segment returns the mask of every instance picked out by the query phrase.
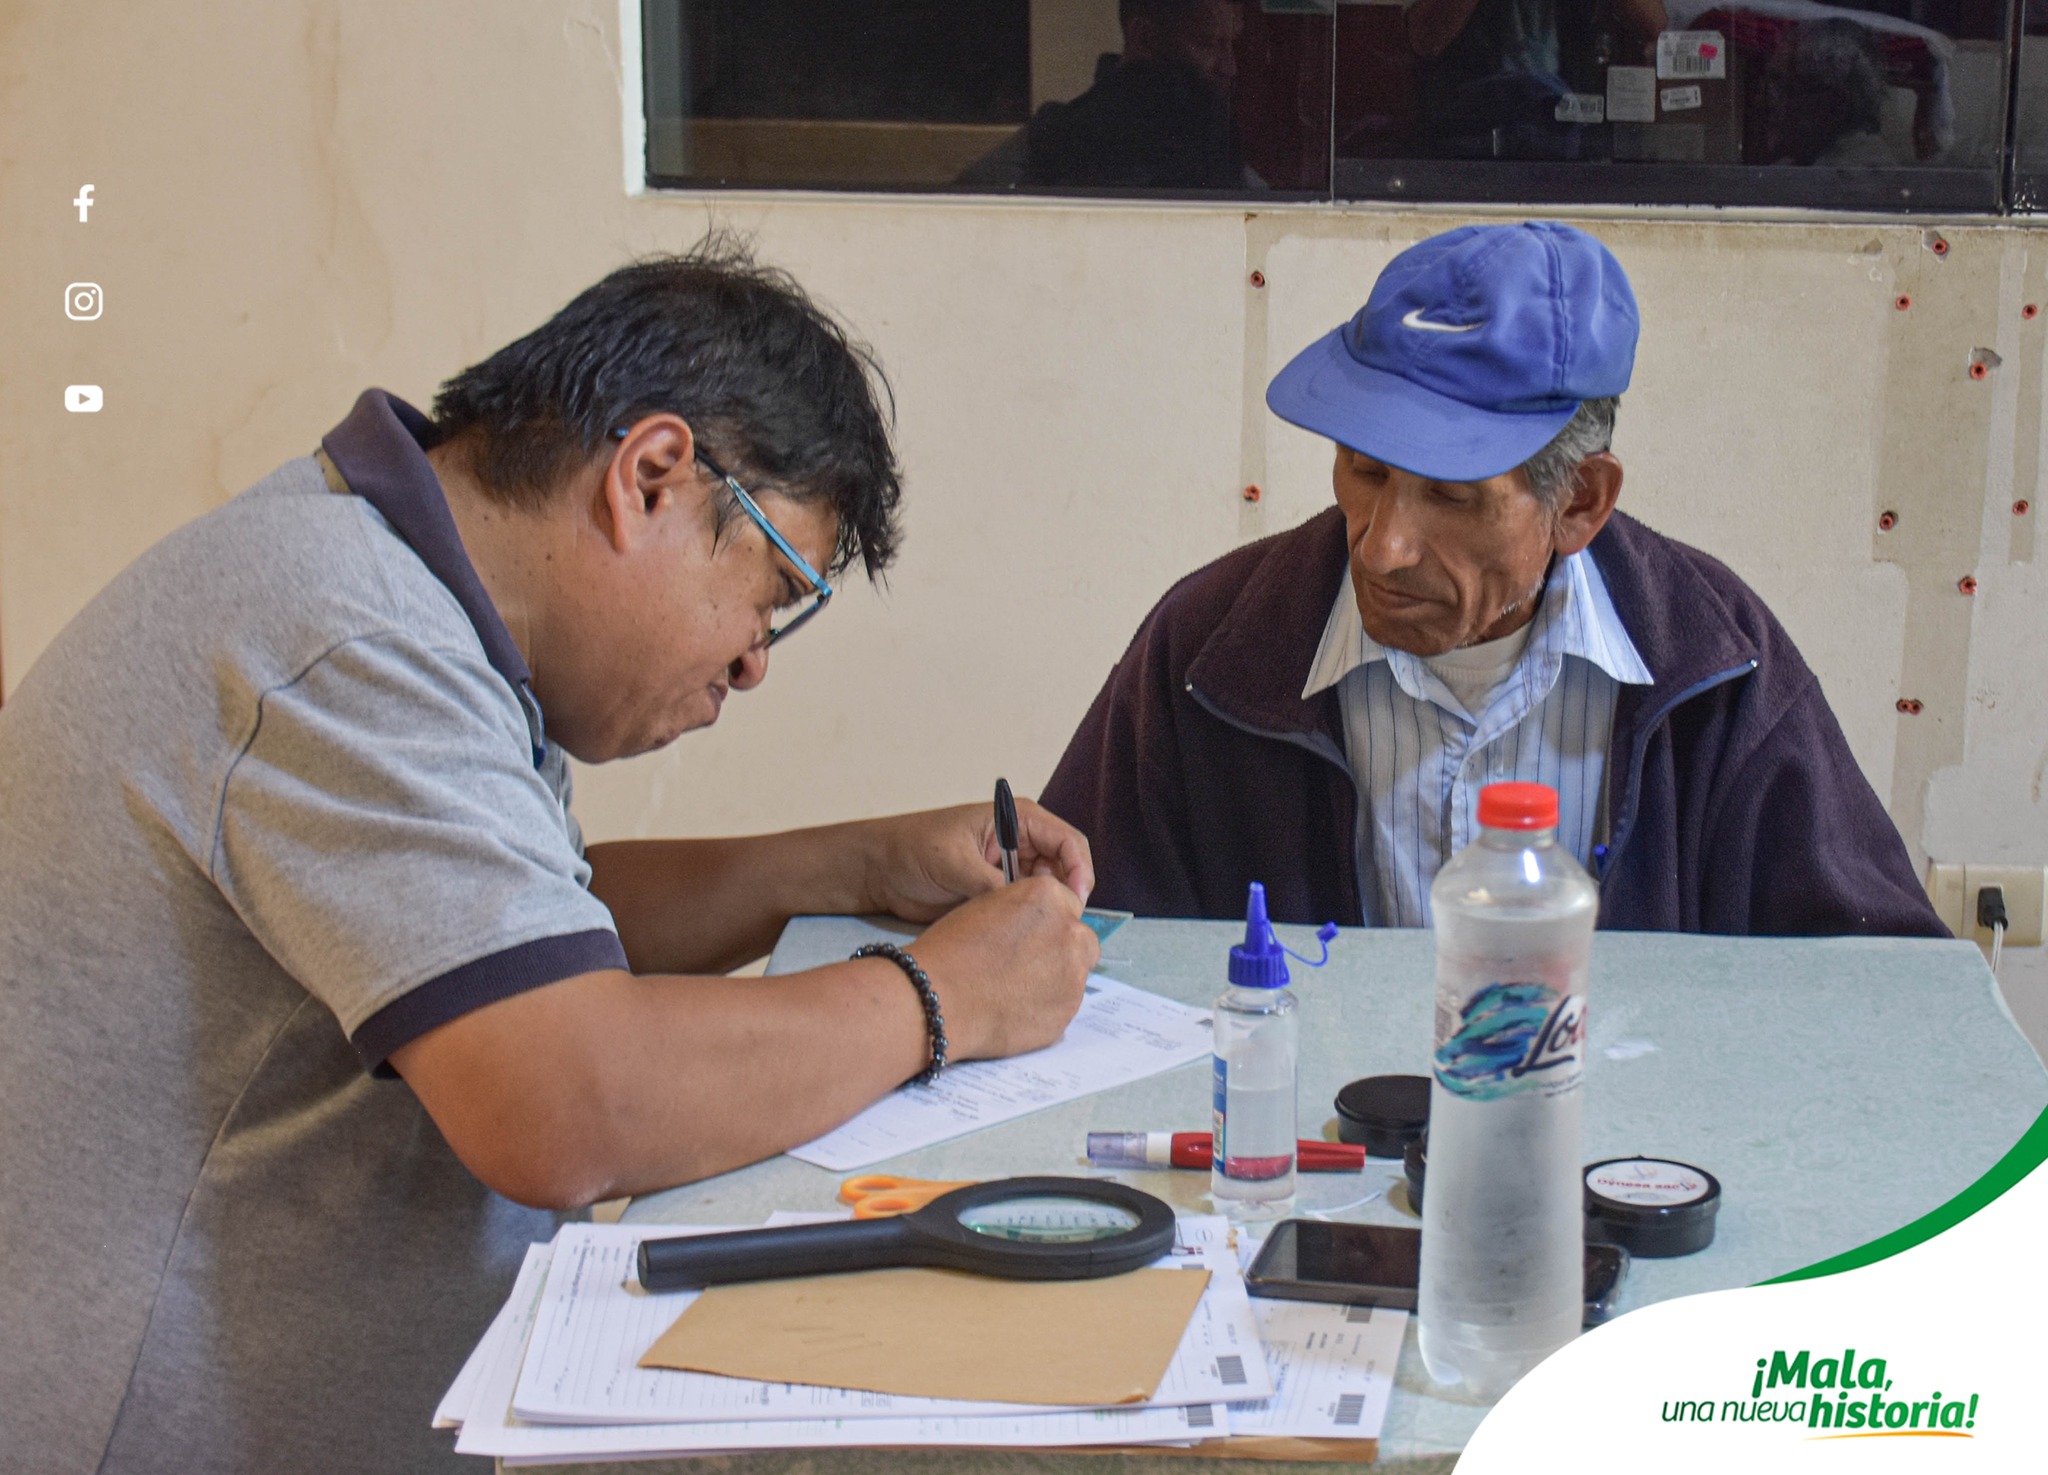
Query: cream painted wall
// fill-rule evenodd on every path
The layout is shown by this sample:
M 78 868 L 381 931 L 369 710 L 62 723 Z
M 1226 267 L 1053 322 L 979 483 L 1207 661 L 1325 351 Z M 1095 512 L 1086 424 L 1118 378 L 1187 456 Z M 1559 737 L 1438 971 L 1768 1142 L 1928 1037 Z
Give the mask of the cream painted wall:
M 73 613 L 140 549 L 314 442 L 368 383 L 423 401 L 442 377 L 533 325 L 581 286 L 633 253 L 687 245 L 711 219 L 745 228 L 875 345 L 895 381 L 909 489 L 909 545 L 884 592 L 853 591 L 776 659 L 771 682 L 665 753 L 581 775 L 580 812 L 592 836 L 739 831 L 983 797 L 997 772 L 1034 791 L 1137 620 L 1171 580 L 1249 536 L 1298 523 L 1327 497 L 1327 448 L 1269 418 L 1244 392 L 1357 304 L 1384 259 L 1455 214 L 748 196 L 633 196 L 622 188 L 622 47 L 617 0 L 463 6 L 373 0 L 136 5 L 97 0 L 13 0 L 0 13 L 0 634 L 9 690 Z M 1725 558 L 1773 603 L 1819 674 L 1860 762 L 1919 847 L 1946 859 L 2048 863 L 2048 596 L 2032 525 L 2010 514 L 2015 496 L 2042 504 L 2044 328 L 2018 309 L 2048 296 L 2048 235 L 1990 224 L 1948 229 L 1942 258 L 1921 225 L 1610 216 L 1587 220 L 1628 266 L 1646 311 L 1641 363 L 1619 432 L 1630 511 Z M 2048 967 L 2033 949 L 2007 955 L 2007 992 L 2037 1041 L 2048 1039 Z M 59 292 L 75 279 L 105 286 L 103 320 L 66 322 Z M 58 396 L 73 381 L 105 385 L 104 413 L 66 416 Z M 1874 519 L 1904 497 L 1915 539 L 1886 541 Z M 1964 376 L 1970 347 L 1995 348 L 2003 365 L 1980 384 Z M 89 179 L 100 204 L 83 227 L 67 203 Z M 1922 716 L 1897 713 L 1904 682 L 1927 684 Z

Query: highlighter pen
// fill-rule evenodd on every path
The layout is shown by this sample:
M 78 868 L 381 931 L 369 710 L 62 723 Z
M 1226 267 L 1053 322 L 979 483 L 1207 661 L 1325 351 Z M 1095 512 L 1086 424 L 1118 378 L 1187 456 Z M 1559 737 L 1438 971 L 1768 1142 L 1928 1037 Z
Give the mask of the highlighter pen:
M 998 778 L 995 785 L 994 802 L 995 825 L 1005 882 L 1013 885 L 1017 879 L 1018 817 L 1012 792 L 1005 778 Z
M 1211 1167 L 1213 1152 L 1212 1134 L 1207 1132 L 1089 1132 L 1087 1139 L 1087 1158 L 1093 1166 L 1112 1168 L 1169 1167 L 1207 1170 Z M 1336 1143 L 1320 1140 L 1297 1141 L 1297 1167 L 1302 1171 L 1359 1171 L 1367 1164 L 1367 1152 L 1362 1144 Z

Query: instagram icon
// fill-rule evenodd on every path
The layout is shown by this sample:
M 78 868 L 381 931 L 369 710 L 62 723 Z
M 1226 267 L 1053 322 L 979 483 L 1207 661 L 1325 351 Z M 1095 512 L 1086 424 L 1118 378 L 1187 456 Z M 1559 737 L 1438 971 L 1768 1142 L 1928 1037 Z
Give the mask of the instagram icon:
M 97 283 L 71 283 L 66 289 L 65 310 L 68 318 L 79 321 L 95 320 L 101 316 L 103 308 L 102 290 Z

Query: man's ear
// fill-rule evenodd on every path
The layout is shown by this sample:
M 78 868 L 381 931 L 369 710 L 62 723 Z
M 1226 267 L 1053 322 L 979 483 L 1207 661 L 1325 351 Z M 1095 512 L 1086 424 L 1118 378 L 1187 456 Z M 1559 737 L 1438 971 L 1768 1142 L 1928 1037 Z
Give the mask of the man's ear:
M 591 508 L 600 530 L 617 552 L 625 553 L 641 539 L 654 517 L 701 500 L 701 483 L 696 473 L 694 433 L 688 423 L 675 414 L 660 413 L 637 420 L 613 445 L 610 456 L 602 465 Z
M 1623 483 L 1623 468 L 1611 452 L 1601 451 L 1588 457 L 1580 463 L 1556 513 L 1553 534 L 1553 549 L 1560 556 L 1569 556 L 1583 550 L 1600 531 L 1614 510 Z

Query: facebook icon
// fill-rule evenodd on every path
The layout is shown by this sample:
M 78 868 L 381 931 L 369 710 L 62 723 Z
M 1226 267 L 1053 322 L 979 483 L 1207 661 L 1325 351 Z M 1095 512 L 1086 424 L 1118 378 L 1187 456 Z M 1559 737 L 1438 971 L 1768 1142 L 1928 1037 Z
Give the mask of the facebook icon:
M 72 203 L 78 211 L 80 223 L 88 223 L 88 213 L 93 204 L 94 185 L 88 183 L 81 186 L 80 192 Z

